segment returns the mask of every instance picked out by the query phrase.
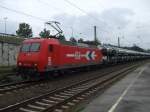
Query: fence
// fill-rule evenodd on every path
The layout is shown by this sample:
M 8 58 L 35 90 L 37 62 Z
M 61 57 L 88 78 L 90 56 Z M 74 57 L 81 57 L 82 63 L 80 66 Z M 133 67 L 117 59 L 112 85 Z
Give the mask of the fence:
M 9 66 L 16 65 L 16 62 L 18 53 L 20 46 L 20 44 L 23 40 L 24 39 L 18 38 L 15 36 L 13 36 L 9 34 L 0 33 L 0 66 Z
M 8 36 L 13 37 L 17 37 L 17 35 L 13 34 L 0 33 L 0 36 L 3 36 L 10 37 Z

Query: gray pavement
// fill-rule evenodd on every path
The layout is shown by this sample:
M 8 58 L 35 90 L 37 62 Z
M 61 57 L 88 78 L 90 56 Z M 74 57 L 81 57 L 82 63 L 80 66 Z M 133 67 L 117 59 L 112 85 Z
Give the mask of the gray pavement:
M 150 112 L 150 64 L 147 64 L 139 68 L 133 72 L 126 76 L 121 80 L 116 83 L 108 89 L 106 91 L 91 102 L 81 111 L 84 112 Z

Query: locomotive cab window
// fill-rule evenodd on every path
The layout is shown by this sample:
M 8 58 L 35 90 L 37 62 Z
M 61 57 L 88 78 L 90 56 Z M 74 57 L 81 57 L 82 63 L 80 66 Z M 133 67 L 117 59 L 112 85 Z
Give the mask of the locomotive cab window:
M 40 43 L 32 43 L 30 49 L 31 52 L 38 52 L 40 49 Z
M 23 52 L 38 52 L 40 49 L 40 43 L 24 43 L 21 48 L 20 51 Z
M 23 44 L 20 50 L 22 52 L 29 52 L 31 44 L 27 43 L 29 44 Z
M 49 52 L 52 52 L 53 50 L 53 45 L 49 45 L 48 48 Z

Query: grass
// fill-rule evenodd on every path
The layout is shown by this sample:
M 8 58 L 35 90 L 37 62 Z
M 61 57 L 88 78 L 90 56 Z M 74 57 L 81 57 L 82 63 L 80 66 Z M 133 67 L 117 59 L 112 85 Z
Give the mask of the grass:
M 0 72 L 0 81 L 4 80 L 5 78 L 6 80 L 9 74 L 1 74 Z
M 9 36 L 0 36 L 0 42 L 8 43 L 13 44 L 21 44 L 24 39 L 25 38 L 17 37 L 11 36 L 13 37 Z
M 8 76 L 12 73 L 15 71 L 13 71 L 15 67 L 16 66 L 0 66 L 0 81 L 5 80 L 7 80 Z
M 0 66 L 0 74 L 3 73 L 1 74 L 7 73 L 11 73 L 15 67 L 16 66 L 10 66 L 8 67 L 4 66 Z

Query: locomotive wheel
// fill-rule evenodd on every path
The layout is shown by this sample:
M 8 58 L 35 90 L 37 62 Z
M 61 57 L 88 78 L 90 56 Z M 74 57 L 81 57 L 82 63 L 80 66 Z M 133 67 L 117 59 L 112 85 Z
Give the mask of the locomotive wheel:
M 20 75 L 23 80 L 29 80 L 30 78 L 28 75 L 22 74 Z
M 56 71 L 52 73 L 52 75 L 54 78 L 59 76 L 59 72 L 57 71 Z

